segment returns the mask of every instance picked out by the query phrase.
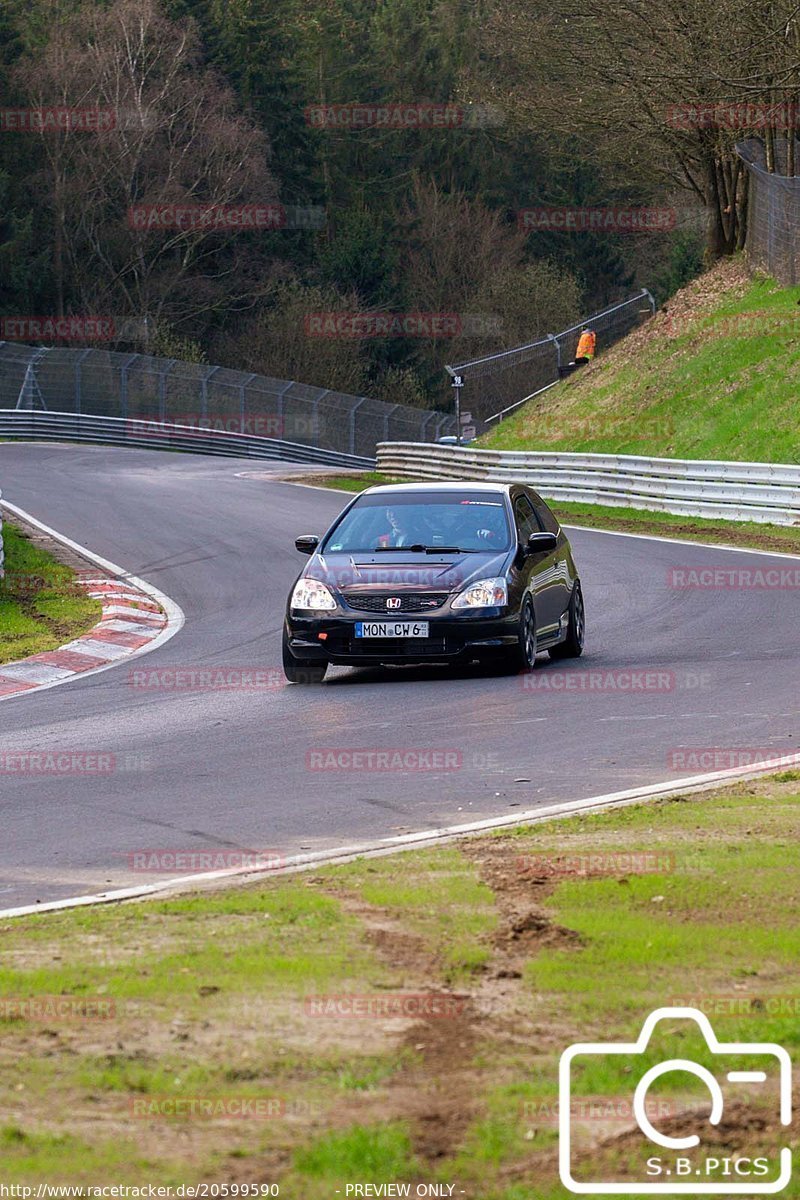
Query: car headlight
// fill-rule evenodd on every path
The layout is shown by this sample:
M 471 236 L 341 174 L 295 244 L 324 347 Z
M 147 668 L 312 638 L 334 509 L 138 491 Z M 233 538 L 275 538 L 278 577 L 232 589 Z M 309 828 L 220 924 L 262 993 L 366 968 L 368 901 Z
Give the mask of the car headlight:
M 503 606 L 508 603 L 507 586 L 505 578 L 497 577 L 478 581 L 472 584 L 456 596 L 452 603 L 453 609 Z
M 336 609 L 337 603 L 329 588 L 323 583 L 315 579 L 303 577 L 297 581 L 292 594 L 290 605 L 291 609 L 302 610 L 328 611 Z

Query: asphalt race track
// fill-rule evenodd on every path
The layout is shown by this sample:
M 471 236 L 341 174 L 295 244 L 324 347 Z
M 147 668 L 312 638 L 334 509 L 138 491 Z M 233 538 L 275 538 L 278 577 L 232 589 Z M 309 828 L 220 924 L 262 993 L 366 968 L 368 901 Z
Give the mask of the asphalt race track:
M 133 870 L 132 853 L 152 849 L 318 849 L 571 800 L 702 772 L 695 759 L 682 769 L 675 753 L 715 747 L 794 752 L 800 745 L 800 622 L 797 590 L 730 587 L 702 590 L 674 587 L 672 568 L 712 566 L 740 570 L 780 566 L 775 557 L 577 530 L 570 534 L 587 596 L 587 653 L 575 666 L 543 660 L 532 677 L 494 677 L 484 669 L 333 670 L 321 688 L 274 686 L 262 691 L 193 692 L 133 687 L 130 670 L 207 665 L 280 670 L 280 632 L 287 591 L 303 561 L 292 545 L 295 534 L 323 531 L 347 497 L 269 479 L 287 465 L 146 451 L 53 445 L 3 444 L 0 448 L 0 484 L 5 498 L 78 542 L 156 585 L 184 609 L 187 624 L 168 644 L 133 663 L 33 695 L 0 702 L 0 750 L 103 750 L 115 755 L 116 770 L 107 777 L 0 775 L 0 908 L 153 881 Z M 311 751 L 358 749 L 450 751 L 447 770 L 309 770 Z M 594 672 L 592 690 L 566 685 L 565 671 Z M 630 672 L 651 672 L 649 690 L 628 689 Z

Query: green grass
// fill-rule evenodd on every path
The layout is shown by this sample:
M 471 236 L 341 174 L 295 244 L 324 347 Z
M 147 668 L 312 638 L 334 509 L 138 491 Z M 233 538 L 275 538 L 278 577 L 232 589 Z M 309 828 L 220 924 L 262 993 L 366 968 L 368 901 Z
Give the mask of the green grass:
M 100 602 L 88 596 L 76 585 L 75 574 L 70 568 L 58 563 L 46 552 L 34 546 L 12 525 L 4 523 L 3 536 L 5 551 L 5 579 L 0 582 L 0 664 L 57 648 L 88 631 L 101 619 L 102 611 Z
M 334 1182 L 344 1179 L 364 1180 L 371 1179 L 396 1179 L 411 1175 L 417 1169 L 412 1154 L 407 1130 L 401 1124 L 394 1123 L 388 1125 L 356 1126 L 341 1134 L 334 1133 L 322 1137 L 312 1145 L 299 1150 L 295 1157 L 295 1166 L 298 1174 Z
M 239 887 L 129 905 L 72 911 L 4 924 L 0 946 L 0 996 L 103 995 L 117 1004 L 114 1019 L 64 1023 L 17 1019 L 1 1022 L 0 1085 L 5 1111 L 0 1147 L 5 1180 L 89 1183 L 110 1174 L 124 1183 L 141 1174 L 153 1183 L 279 1181 L 284 1200 L 323 1200 L 352 1182 L 441 1181 L 483 1200 L 549 1200 L 564 1196 L 557 1179 L 557 1068 L 561 1050 L 575 1040 L 633 1040 L 650 1010 L 680 1000 L 710 1005 L 716 997 L 740 997 L 746 1009 L 711 1016 L 720 1039 L 777 1040 L 796 1057 L 800 1044 L 798 1012 L 771 1011 L 769 997 L 800 997 L 800 896 L 794 887 L 800 807 L 796 772 L 698 798 L 670 800 L 502 831 L 459 845 L 367 860 Z M 305 1006 L 309 995 L 411 995 L 450 987 L 473 998 L 477 1015 L 468 1038 L 449 1045 L 446 1019 L 415 1026 L 396 1019 L 321 1019 Z M 131 1116 L 134 1098 L 282 1098 L 293 1116 L 269 1121 Z M 540 855 L 625 855 L 643 851 L 663 856 L 661 873 L 572 876 L 543 888 L 525 883 L 519 864 Z M 572 937 L 517 946 L 514 972 L 501 973 L 508 917 L 534 910 Z M 583 1095 L 627 1096 L 633 1078 L 620 1059 L 578 1063 L 575 1086 Z M 435 1160 L 426 1159 L 419 1133 L 451 1118 L 425 1119 L 445 1098 L 471 1113 Z M 711 1061 L 698 1041 L 668 1025 L 657 1051 Z M 599 1146 L 596 1162 L 628 1169 L 629 1153 L 610 1143 Z M 682 1077 L 663 1092 L 687 1103 L 698 1101 L 692 1080 Z M 646 1066 L 658 1060 L 654 1048 L 642 1058 Z
M 457 986 L 482 969 L 489 957 L 488 939 L 497 927 L 497 914 L 491 890 L 477 877 L 471 865 L 458 851 L 445 849 L 438 852 L 435 857 L 409 861 L 398 874 L 377 873 L 361 862 L 344 869 L 342 878 L 355 887 L 363 900 L 402 919 L 405 928 L 420 936 L 442 964 L 444 982 L 449 986 Z
M 540 449 L 658 455 L 695 459 L 723 459 L 796 463 L 800 458 L 800 361 L 797 354 L 799 288 L 783 289 L 772 279 L 759 278 L 742 287 L 739 279 L 729 279 L 726 266 L 719 275 L 704 276 L 684 290 L 693 314 L 685 320 L 678 302 L 674 321 L 669 310 L 656 317 L 648 337 L 641 331 L 599 355 L 595 362 L 537 401 L 530 402 L 478 442 L 481 447 L 497 449 Z M 718 284 L 710 302 L 702 297 L 709 282 Z

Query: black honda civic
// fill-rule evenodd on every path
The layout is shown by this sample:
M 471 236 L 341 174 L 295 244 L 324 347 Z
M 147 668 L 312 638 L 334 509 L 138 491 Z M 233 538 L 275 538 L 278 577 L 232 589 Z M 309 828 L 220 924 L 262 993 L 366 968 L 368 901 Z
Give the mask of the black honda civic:
M 329 664 L 360 665 L 493 661 L 504 670 L 531 670 L 538 652 L 547 650 L 554 659 L 581 655 L 584 637 L 584 606 L 580 582 L 568 540 L 551 510 L 536 492 L 524 484 L 452 483 L 399 484 L 374 487 L 358 495 L 342 512 L 324 536 L 306 535 L 296 538 L 296 549 L 312 557 L 292 587 L 287 606 L 283 640 L 283 664 L 288 680 L 297 683 L 321 683 Z

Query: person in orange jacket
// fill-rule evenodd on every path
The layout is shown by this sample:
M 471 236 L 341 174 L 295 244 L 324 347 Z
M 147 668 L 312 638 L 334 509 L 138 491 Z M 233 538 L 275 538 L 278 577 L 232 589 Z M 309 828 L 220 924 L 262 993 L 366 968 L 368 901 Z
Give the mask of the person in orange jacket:
M 576 350 L 575 359 L 569 362 L 566 366 L 562 366 L 559 373 L 561 377 L 568 376 L 578 368 L 590 362 L 595 357 L 596 341 L 596 335 L 593 329 L 585 328 L 581 333 Z
M 596 335 L 594 331 L 587 328 L 582 331 L 576 350 L 575 359 L 575 365 L 584 365 L 593 359 L 595 355 L 596 343 Z

